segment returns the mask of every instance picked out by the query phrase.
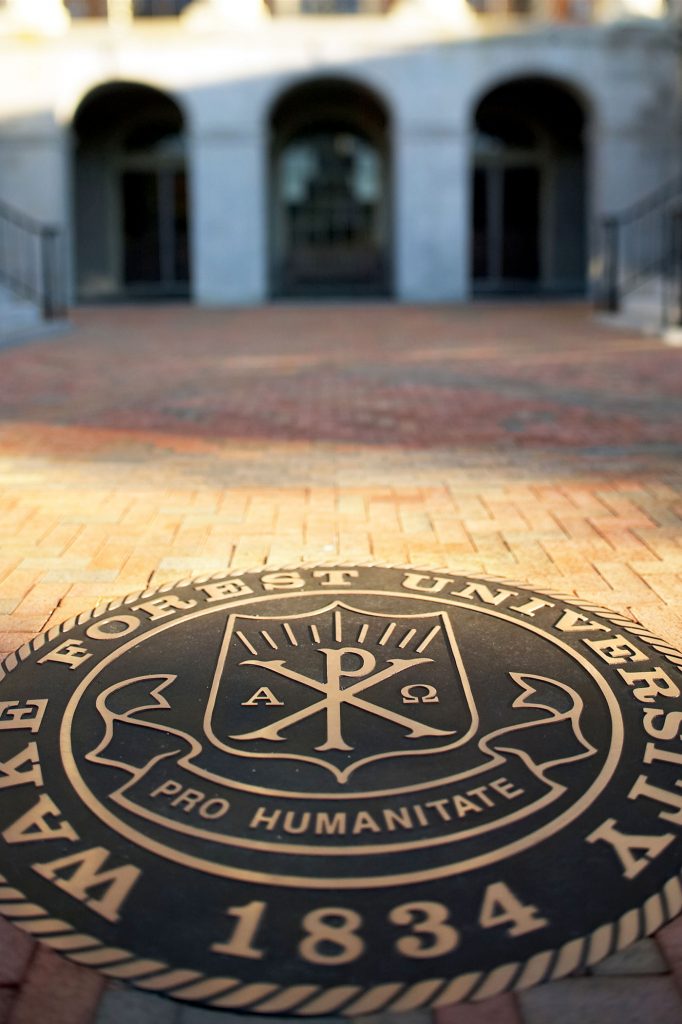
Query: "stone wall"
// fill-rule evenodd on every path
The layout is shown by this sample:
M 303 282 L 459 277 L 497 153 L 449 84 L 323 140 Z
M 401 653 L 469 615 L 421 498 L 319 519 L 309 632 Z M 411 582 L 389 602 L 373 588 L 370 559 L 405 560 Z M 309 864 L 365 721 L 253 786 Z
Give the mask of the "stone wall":
M 638 199 L 677 172 L 678 54 L 673 34 L 662 21 L 641 19 L 598 25 L 532 25 L 525 30 L 474 35 L 404 6 L 402 15 L 386 18 L 260 19 L 238 26 L 194 11 L 192 18 L 145 20 L 120 27 L 96 21 L 74 22 L 69 32 L 47 36 L 0 36 L 0 197 L 37 217 L 65 225 L 73 245 L 74 195 L 73 119 L 80 102 L 94 88 L 113 81 L 146 84 L 172 96 L 184 114 L 189 177 L 193 296 L 200 305 L 258 303 L 268 296 L 269 117 L 274 104 L 290 85 L 320 77 L 340 78 L 367 86 L 383 101 L 390 118 L 393 295 L 408 302 L 463 300 L 470 294 L 470 225 L 473 119 L 477 103 L 495 86 L 520 78 L 545 78 L 562 86 L 576 97 L 585 111 L 587 218 L 593 232 L 597 217 Z

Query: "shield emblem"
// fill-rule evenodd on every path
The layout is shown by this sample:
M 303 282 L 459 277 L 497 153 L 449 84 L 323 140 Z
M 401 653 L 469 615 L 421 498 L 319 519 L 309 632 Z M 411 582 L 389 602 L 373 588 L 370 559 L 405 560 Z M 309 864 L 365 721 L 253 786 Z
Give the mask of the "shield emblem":
M 406 615 L 371 612 L 337 601 L 316 610 L 283 618 L 233 614 L 228 618 L 204 720 L 204 731 L 210 743 L 223 752 L 248 758 L 310 763 L 326 769 L 342 785 L 360 768 L 382 759 L 437 754 L 464 744 L 475 734 L 479 720 L 449 615 L 441 611 Z

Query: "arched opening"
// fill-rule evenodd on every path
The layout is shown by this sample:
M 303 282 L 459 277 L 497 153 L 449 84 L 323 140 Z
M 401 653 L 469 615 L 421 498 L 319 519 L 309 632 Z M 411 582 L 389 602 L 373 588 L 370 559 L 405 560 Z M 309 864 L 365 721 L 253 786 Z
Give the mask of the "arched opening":
M 376 96 L 362 86 L 336 80 L 319 80 L 293 88 L 277 103 L 271 118 L 270 248 L 272 293 L 279 296 L 360 296 L 387 295 L 390 288 L 390 148 L 388 112 Z
M 585 116 L 581 105 L 565 87 L 542 78 L 526 78 L 500 86 L 485 96 L 476 109 L 473 196 L 473 237 L 472 270 L 475 293 L 562 294 L 584 292 L 586 279 Z
M 75 115 L 75 192 L 74 199 L 77 295 L 81 299 L 139 299 L 187 297 L 190 281 L 185 147 L 183 117 L 174 101 L 156 89 L 136 84 L 114 83 L 94 89 L 81 103 Z

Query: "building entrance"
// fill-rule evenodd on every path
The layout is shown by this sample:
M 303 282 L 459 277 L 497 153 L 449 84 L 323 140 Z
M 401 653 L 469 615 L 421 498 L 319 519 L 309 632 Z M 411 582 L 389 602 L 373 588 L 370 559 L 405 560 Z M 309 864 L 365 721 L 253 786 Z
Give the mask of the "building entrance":
M 279 103 L 272 118 L 271 189 L 271 274 L 273 294 L 283 296 L 386 295 L 389 288 L 389 206 L 387 117 L 379 102 L 362 88 L 339 82 L 319 82 L 296 88 Z
M 76 253 L 78 292 L 80 299 L 186 297 L 189 293 L 189 257 L 185 162 L 182 115 L 173 100 L 146 86 L 116 83 L 96 90 L 82 102 L 75 119 L 76 146 L 75 167 Z
M 476 113 L 475 158 L 473 181 L 473 240 L 472 267 L 474 291 L 486 293 L 583 292 L 586 277 L 583 127 L 583 113 L 576 100 L 558 85 L 539 79 L 528 79 L 499 87 L 483 99 Z

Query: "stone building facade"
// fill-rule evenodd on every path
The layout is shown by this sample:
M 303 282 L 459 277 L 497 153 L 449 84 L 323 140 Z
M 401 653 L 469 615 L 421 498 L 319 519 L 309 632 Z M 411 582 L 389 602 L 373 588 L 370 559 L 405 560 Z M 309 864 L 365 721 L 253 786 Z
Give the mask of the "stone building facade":
M 388 297 L 411 302 L 463 301 L 475 294 L 585 294 L 599 266 L 599 218 L 639 199 L 679 172 L 679 48 L 676 15 L 659 0 L 239 0 L 3 0 L 0 12 L 0 199 L 31 216 L 64 227 L 71 296 L 79 301 L 186 297 L 201 305 L 254 304 L 276 297 Z

